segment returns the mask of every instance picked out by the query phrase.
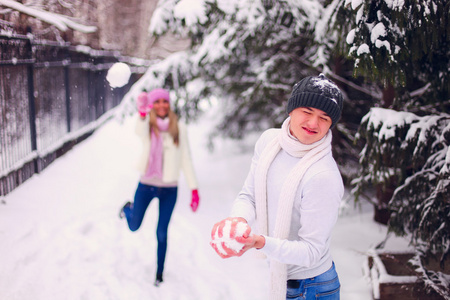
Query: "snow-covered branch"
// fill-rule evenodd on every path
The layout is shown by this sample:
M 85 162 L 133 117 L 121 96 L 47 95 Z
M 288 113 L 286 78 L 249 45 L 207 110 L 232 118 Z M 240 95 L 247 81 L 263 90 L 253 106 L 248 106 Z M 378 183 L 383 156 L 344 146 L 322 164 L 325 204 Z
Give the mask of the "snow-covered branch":
M 410 93 L 410 96 L 413 97 L 419 96 L 425 93 L 431 85 L 431 83 L 427 83 L 425 86 Z
M 381 99 L 382 95 L 381 93 L 375 93 L 356 84 L 330 71 L 325 74 L 328 76 L 335 80 L 336 80 L 350 87 L 367 95 L 376 99 Z M 294 60 L 295 60 L 309 67 L 309 68 L 317 70 L 319 72 L 323 72 L 322 68 L 318 67 L 315 67 L 312 63 L 305 59 L 299 56 L 293 54 L 288 55 Z
M 84 33 L 92 33 L 97 30 L 97 26 L 91 26 L 80 24 L 70 19 L 66 16 L 50 12 L 44 11 L 39 9 L 26 6 L 18 2 L 10 0 L 0 0 L 0 5 L 16 10 L 20 12 L 31 16 L 55 26 L 61 31 L 65 31 L 69 28 Z

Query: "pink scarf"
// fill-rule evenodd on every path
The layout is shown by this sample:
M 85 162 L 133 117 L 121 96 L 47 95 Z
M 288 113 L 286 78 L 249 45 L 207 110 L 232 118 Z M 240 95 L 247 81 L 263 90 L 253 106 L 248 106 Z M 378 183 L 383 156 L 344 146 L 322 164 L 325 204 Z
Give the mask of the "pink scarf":
M 151 142 L 148 165 L 146 170 L 145 177 L 151 178 L 154 177 L 162 178 L 163 149 L 162 132 L 167 132 L 169 128 L 169 118 L 162 119 L 158 117 L 157 120 L 157 125 L 160 132 L 158 136 L 152 129 L 151 132 Z

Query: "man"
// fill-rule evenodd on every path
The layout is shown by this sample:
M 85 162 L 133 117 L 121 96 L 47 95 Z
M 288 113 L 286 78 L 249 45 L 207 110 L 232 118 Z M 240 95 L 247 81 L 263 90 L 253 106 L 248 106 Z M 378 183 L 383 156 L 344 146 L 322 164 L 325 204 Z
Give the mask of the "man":
M 342 178 L 331 152 L 331 130 L 340 119 L 343 103 L 343 97 L 338 87 L 322 74 L 318 76 L 305 78 L 296 84 L 288 101 L 287 108 L 288 117 L 284 122 L 281 129 L 269 129 L 262 134 L 256 144 L 250 171 L 242 188 L 233 205 L 231 217 L 215 224 L 212 231 L 212 246 L 221 257 L 226 258 L 241 255 L 251 248 L 255 248 L 267 256 L 270 262 L 271 278 L 270 299 L 315 299 L 321 295 L 327 295 L 328 299 L 339 299 L 340 284 L 330 252 L 331 231 L 337 220 L 339 207 L 344 191 Z M 225 242 L 219 243 L 213 239 L 224 241 L 223 236 L 227 236 L 242 244 L 243 248 L 237 251 Z M 243 234 L 237 234 L 237 228 L 242 222 L 251 225 L 256 221 L 257 227 L 248 230 Z

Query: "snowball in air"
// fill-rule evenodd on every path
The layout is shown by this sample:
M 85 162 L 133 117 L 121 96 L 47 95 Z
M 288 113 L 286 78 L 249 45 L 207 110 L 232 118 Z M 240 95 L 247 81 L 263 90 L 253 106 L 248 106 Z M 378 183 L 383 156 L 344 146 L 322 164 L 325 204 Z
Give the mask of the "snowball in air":
M 216 245 L 218 251 L 224 255 L 228 253 L 222 248 L 222 243 L 228 248 L 234 251 L 236 254 L 240 252 L 244 246 L 244 244 L 237 241 L 233 238 L 230 237 L 232 221 L 227 219 L 223 228 L 223 236 L 219 238 L 218 230 L 217 228 L 212 242 Z M 238 222 L 236 225 L 236 232 L 235 237 L 242 237 L 249 228 L 248 224 L 244 222 Z
M 122 87 L 127 84 L 131 75 L 131 71 L 128 65 L 124 63 L 118 62 L 113 65 L 108 71 L 106 78 L 112 88 Z

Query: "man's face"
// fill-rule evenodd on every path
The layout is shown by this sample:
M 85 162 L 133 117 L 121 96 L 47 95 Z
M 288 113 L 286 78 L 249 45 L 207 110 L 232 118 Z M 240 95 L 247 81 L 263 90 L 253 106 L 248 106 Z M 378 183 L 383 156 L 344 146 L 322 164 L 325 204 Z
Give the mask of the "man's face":
M 316 142 L 322 139 L 328 131 L 332 125 L 332 121 L 330 117 L 323 111 L 315 108 L 309 107 L 300 107 L 295 109 L 289 114 L 291 118 L 290 123 L 290 130 L 291 134 L 297 138 L 301 143 L 306 144 L 311 144 Z

